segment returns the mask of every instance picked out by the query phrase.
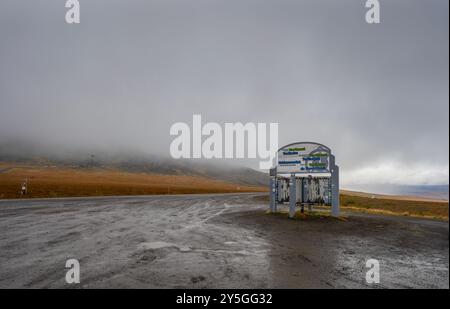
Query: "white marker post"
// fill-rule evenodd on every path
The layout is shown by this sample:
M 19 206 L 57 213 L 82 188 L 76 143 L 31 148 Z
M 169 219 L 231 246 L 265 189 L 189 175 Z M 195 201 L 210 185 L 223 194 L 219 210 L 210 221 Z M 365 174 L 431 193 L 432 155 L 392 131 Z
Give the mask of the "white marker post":
M 340 213 L 339 189 L 339 168 L 335 163 L 335 159 L 334 155 L 330 155 L 331 175 L 331 184 L 332 204 L 331 202 L 332 209 L 331 213 L 333 217 L 339 217 Z
M 294 218 L 296 205 L 296 178 L 295 173 L 291 173 L 289 185 L 289 195 L 290 193 L 289 200 L 289 218 Z

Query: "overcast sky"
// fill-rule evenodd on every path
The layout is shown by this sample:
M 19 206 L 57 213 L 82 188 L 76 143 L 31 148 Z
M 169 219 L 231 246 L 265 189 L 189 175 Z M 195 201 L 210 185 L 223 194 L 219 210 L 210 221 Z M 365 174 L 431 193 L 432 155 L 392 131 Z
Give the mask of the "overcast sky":
M 222 122 L 279 122 L 279 145 L 303 140 L 320 142 L 332 148 L 341 167 L 343 183 L 447 184 L 449 175 L 449 84 L 448 0 L 411 0 L 381 1 L 381 24 L 371 26 L 365 22 L 365 0 L 222 0 L 121 0 L 81 0 L 81 24 L 75 25 L 65 24 L 65 0 L 1 0 L 0 8 L 0 141 L 29 140 L 45 145 L 70 148 L 126 149 L 169 156 L 170 126 L 179 121 L 191 123 L 193 113 L 200 113 L 205 121 Z M 242 162 L 257 167 L 257 162 Z

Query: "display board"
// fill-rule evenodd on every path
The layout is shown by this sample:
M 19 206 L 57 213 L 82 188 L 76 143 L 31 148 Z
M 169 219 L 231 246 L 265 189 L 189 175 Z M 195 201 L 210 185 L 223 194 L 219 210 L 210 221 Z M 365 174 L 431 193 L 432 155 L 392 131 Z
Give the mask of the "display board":
M 327 147 L 321 144 L 309 142 L 304 142 L 302 143 L 295 143 L 283 147 L 278 151 L 277 168 L 277 173 L 291 173 L 302 174 L 325 173 L 330 173 L 330 160 L 331 150 Z

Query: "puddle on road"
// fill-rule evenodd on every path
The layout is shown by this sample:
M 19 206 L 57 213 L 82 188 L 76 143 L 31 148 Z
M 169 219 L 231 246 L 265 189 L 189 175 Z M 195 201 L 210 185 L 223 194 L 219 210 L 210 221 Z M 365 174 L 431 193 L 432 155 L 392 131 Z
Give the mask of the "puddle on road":
M 139 248 L 141 249 L 148 250 L 155 250 L 165 248 L 175 248 L 179 250 L 181 252 L 187 252 L 191 251 L 191 248 L 182 246 L 179 246 L 175 244 L 162 241 L 158 241 L 154 242 L 147 242 L 139 244 Z

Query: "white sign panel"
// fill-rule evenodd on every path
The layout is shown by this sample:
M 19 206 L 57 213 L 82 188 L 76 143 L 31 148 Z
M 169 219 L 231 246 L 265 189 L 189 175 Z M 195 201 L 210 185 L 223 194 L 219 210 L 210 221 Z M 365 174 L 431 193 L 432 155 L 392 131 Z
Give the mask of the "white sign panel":
M 330 149 L 323 145 L 315 143 L 297 143 L 288 145 L 280 149 L 278 152 L 277 173 L 302 173 L 306 174 L 319 173 L 330 173 Z

